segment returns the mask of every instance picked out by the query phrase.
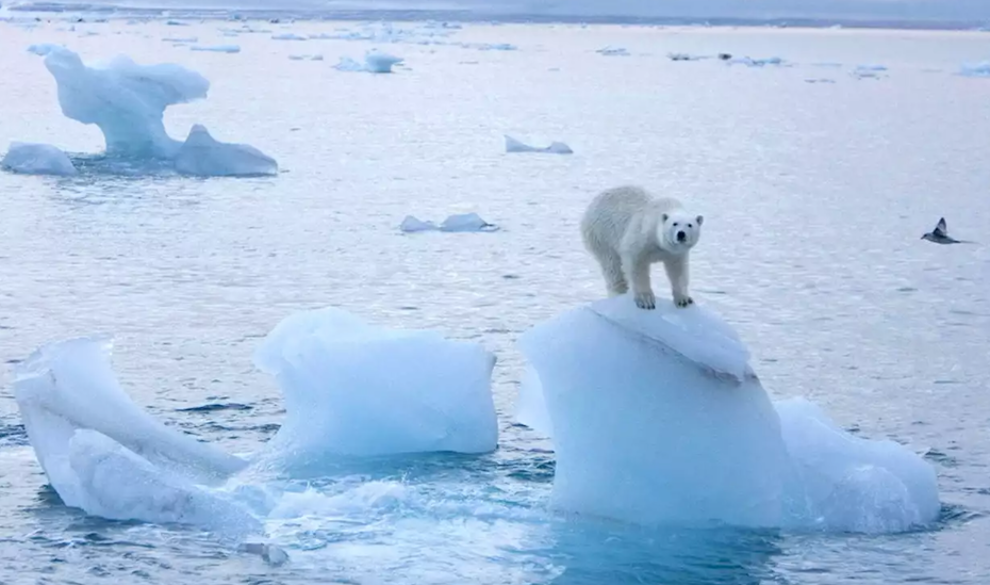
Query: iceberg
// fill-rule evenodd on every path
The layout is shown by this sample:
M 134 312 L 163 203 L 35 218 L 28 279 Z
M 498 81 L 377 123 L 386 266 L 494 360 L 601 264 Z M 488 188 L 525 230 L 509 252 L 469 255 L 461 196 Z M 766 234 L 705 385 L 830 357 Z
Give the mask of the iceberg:
M 109 438 L 166 472 L 186 477 L 195 482 L 210 485 L 217 484 L 247 466 L 247 462 L 164 425 L 133 403 L 116 380 L 110 361 L 112 339 L 106 336 L 77 338 L 44 345 L 14 367 L 14 396 L 35 454 L 50 483 L 67 505 L 81 507 L 85 499 L 79 475 L 73 468 L 71 443 L 77 430 L 94 430 Z
M 554 141 L 548 147 L 534 147 L 526 144 L 510 136 L 505 135 L 505 148 L 507 153 L 541 153 L 564 154 L 573 154 L 572 150 L 566 143 Z
M 77 170 L 69 158 L 63 151 L 52 145 L 36 143 L 28 143 L 13 141 L 10 146 L 5 156 L 0 162 L 0 167 L 16 173 L 42 175 L 70 176 L 77 174 Z
M 214 139 L 205 127 L 196 123 L 191 129 L 187 138 L 178 151 L 175 158 L 175 169 L 182 174 L 197 176 L 253 176 L 276 175 L 278 171 L 278 166 L 276 161 L 250 145 L 220 142 Z
M 554 505 L 564 511 L 645 524 L 728 525 L 874 533 L 904 531 L 936 521 L 940 509 L 935 471 L 919 456 L 897 443 L 856 438 L 836 427 L 816 407 L 804 401 L 772 403 L 749 363 L 749 353 L 734 330 L 715 313 L 698 304 L 685 309 L 661 302 L 655 311 L 640 311 L 626 294 L 573 309 L 527 331 L 518 341 L 529 365 L 518 399 L 516 419 L 552 439 L 557 460 L 552 496 Z
M 273 375 L 283 392 L 287 420 L 268 443 L 267 459 L 287 466 L 308 465 L 336 457 L 359 457 L 431 452 L 487 453 L 496 448 L 498 429 L 490 382 L 496 356 L 477 343 L 444 339 L 438 332 L 390 329 L 367 323 L 343 309 L 329 307 L 292 314 L 279 323 L 255 350 L 254 363 L 261 371 Z
M 84 64 L 78 54 L 66 48 L 53 45 L 33 45 L 29 50 L 44 57 L 45 66 L 56 80 L 60 105 L 64 115 L 85 124 L 97 124 L 105 137 L 107 154 L 146 158 L 171 158 L 182 144 L 168 136 L 163 125 L 164 111 L 168 106 L 205 98 L 209 87 L 209 82 L 199 74 L 176 64 L 139 65 L 125 55 L 117 56 L 104 65 L 91 67 Z

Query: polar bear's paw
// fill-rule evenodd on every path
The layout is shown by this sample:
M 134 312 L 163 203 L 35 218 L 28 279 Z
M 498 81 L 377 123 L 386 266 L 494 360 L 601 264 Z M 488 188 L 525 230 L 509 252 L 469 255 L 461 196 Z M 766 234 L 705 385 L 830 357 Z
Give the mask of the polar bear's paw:
M 687 307 L 694 304 L 694 300 L 689 296 L 682 296 L 678 295 L 674 300 L 676 306 L 682 308 Z
M 652 291 L 648 290 L 649 291 L 639 292 L 635 294 L 634 298 L 636 306 L 642 309 L 649 310 L 655 309 L 656 305 L 655 295 Z

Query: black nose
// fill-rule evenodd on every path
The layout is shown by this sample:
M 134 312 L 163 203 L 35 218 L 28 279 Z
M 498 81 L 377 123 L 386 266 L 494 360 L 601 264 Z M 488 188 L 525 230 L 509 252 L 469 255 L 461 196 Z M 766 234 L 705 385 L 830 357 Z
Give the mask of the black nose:
M 676 235 L 677 241 L 681 242 L 685 240 L 686 236 L 685 232 L 683 231 L 678 231 Z

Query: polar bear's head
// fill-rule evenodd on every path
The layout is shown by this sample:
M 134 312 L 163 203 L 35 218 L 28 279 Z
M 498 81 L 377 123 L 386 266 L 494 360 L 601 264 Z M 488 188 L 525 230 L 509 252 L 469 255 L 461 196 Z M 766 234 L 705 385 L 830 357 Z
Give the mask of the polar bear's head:
M 700 229 L 704 219 L 702 215 L 692 216 L 681 210 L 675 210 L 668 213 L 663 213 L 657 234 L 660 245 L 663 249 L 673 252 L 685 252 L 689 250 L 698 242 L 700 235 Z

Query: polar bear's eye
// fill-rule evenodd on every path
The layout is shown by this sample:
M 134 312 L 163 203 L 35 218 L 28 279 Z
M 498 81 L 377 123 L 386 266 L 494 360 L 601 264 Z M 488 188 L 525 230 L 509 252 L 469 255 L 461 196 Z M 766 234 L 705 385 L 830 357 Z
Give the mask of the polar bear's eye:
M 673 226 L 677 227 L 675 226 L 678 226 L 678 222 L 674 222 L 673 225 Z
M 688 225 L 689 228 L 692 228 L 693 226 L 690 222 Z

